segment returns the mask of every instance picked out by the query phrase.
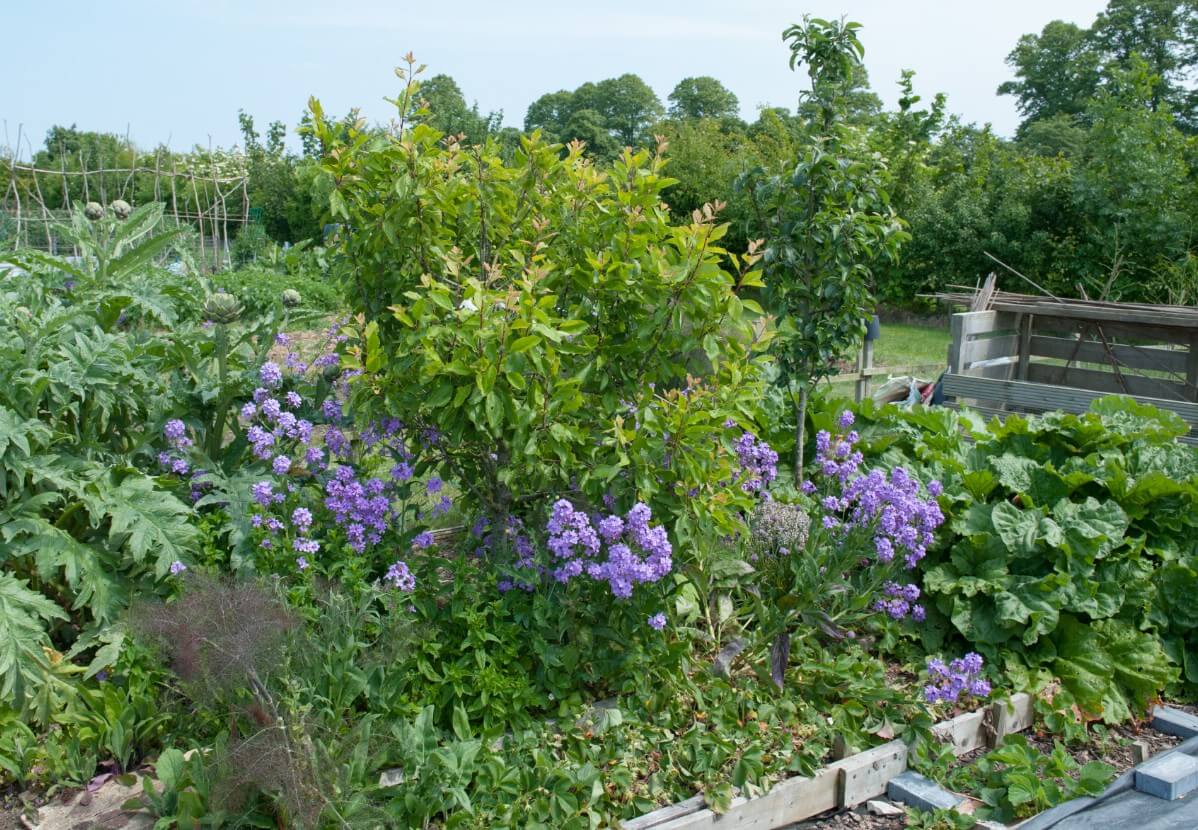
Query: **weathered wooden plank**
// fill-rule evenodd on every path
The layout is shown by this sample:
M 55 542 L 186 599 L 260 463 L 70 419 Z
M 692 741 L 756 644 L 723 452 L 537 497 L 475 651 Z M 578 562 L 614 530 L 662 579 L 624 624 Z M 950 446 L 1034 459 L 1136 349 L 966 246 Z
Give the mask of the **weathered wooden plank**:
M 703 795 L 698 795 L 686 800 L 672 804 L 632 819 L 621 822 L 621 826 L 626 830 L 656 830 L 660 825 L 683 816 L 689 815 L 705 809 L 705 801 Z
M 1030 355 L 1083 363 L 1110 364 L 1110 359 L 1102 342 L 1041 335 L 1032 335 L 1030 345 Z M 1121 367 L 1144 370 L 1171 372 L 1184 375 L 1187 368 L 1187 351 L 1147 346 L 1112 344 L 1112 352 Z
M 893 741 L 887 744 L 854 755 L 832 765 L 841 770 L 840 788 L 838 807 L 851 807 L 883 794 L 890 779 L 902 773 L 906 768 L 908 748 L 902 741 Z
M 1193 331 L 1198 328 L 1198 316 L 1191 313 L 1175 313 L 1163 308 L 1140 308 L 1124 305 L 1101 306 L 1072 303 L 1064 304 L 1051 301 L 1008 303 L 999 298 L 992 302 L 992 308 L 998 311 L 1062 317 L 1083 321 L 1128 323 L 1155 328 L 1170 328 Z
M 1027 693 L 1017 693 L 1008 699 L 994 702 L 991 707 L 996 740 L 1000 741 L 1004 736 L 1022 731 L 1030 727 L 1034 721 L 1034 711 L 1033 700 Z
M 973 340 L 965 344 L 962 350 L 962 362 L 963 370 L 967 371 L 975 363 L 998 358 L 1015 356 L 1018 352 L 1019 341 L 1018 336 L 1012 334 Z
M 812 777 L 796 777 L 780 782 L 767 793 L 752 799 L 734 798 L 729 808 L 722 816 L 706 809 L 654 826 L 652 830 L 727 830 L 747 828 L 766 830 L 802 820 L 838 807 L 840 769 L 830 766 L 817 771 Z
M 1018 363 L 1017 357 L 1013 356 L 1005 359 L 999 358 L 996 362 L 981 366 L 975 365 L 967 369 L 964 374 L 975 377 L 1002 379 L 1011 378 L 1016 370 Z
M 1193 329 L 1164 326 L 1147 326 L 1138 324 L 1107 321 L 1100 324 L 1106 337 L 1116 337 L 1140 343 L 1169 343 L 1187 345 L 1193 333 Z M 1095 324 L 1069 317 L 1063 317 L 1038 313 L 1035 318 L 1034 333 L 1046 334 L 1054 332 L 1064 334 L 1082 333 L 1088 338 L 1093 338 L 1096 330 Z
M 1186 389 L 1186 397 L 1190 400 L 1198 401 L 1198 334 L 1191 338 L 1186 359 L 1185 369 Z
M 1040 411 L 1060 409 L 1072 412 L 1085 412 L 1092 401 L 1106 396 L 1106 393 L 1074 388 L 1011 380 L 1004 380 L 949 374 L 943 378 L 944 395 L 962 399 L 993 400 L 1002 401 L 1010 405 Z M 1198 404 L 1137 395 L 1138 400 L 1175 413 L 1191 424 L 1198 424 Z
M 967 337 L 990 333 L 999 333 L 1016 329 L 1016 315 L 1008 312 L 990 311 L 963 312 L 952 315 L 952 320 L 959 320 L 959 325 L 963 336 Z
M 1033 315 L 1021 315 L 1019 323 L 1018 352 L 1018 366 L 1015 374 L 1018 379 L 1023 380 L 1027 379 L 1030 360 L 1030 342 L 1033 323 Z
M 1105 394 L 1128 395 L 1172 399 L 1183 401 L 1187 399 L 1184 384 L 1165 378 L 1154 378 L 1124 373 L 1119 378 L 1112 372 L 1036 363 L 1029 365 L 1027 380 L 1036 383 L 1096 391 Z
M 936 725 L 932 729 L 933 734 L 946 741 L 951 741 L 955 755 L 962 755 L 987 745 L 987 736 L 983 726 L 986 721 L 987 709 L 965 713 L 954 718 Z

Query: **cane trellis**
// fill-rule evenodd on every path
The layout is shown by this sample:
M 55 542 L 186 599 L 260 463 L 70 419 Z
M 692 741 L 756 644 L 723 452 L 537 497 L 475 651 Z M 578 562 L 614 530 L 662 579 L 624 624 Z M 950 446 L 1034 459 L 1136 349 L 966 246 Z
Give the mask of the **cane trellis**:
M 59 254 L 71 253 L 70 243 L 56 238 L 55 224 L 67 222 L 73 203 L 95 201 L 106 205 L 119 198 L 133 205 L 150 200 L 165 203 L 166 227 L 190 226 L 197 231 L 199 261 L 216 270 L 228 261 L 230 243 L 242 226 L 251 222 L 246 159 L 243 155 L 220 150 L 185 154 L 172 153 L 162 148 L 151 154 L 133 152 L 131 145 L 125 148 L 133 157 L 133 164 L 117 165 L 103 158 L 90 157 L 83 151 L 57 154 L 58 169 L 39 163 L 27 139 L 28 161 L 22 159 L 22 133 L 18 131 L 17 149 L 0 161 L 4 195 L 0 199 L 0 240 L 18 248 L 36 248 Z

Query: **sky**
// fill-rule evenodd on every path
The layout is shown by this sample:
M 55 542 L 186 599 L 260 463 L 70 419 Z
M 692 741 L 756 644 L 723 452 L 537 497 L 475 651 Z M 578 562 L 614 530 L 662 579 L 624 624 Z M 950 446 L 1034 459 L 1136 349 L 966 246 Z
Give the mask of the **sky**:
M 246 109 L 261 128 L 274 119 L 294 127 L 313 94 L 330 114 L 342 114 L 357 105 L 369 120 L 387 121 L 393 110 L 383 99 L 400 88 L 393 69 L 410 49 L 432 74 L 448 73 L 483 111 L 503 110 L 505 125 L 521 126 L 527 106 L 541 94 L 633 71 L 648 82 L 663 101 L 681 78 L 712 74 L 739 96 L 743 116 L 752 119 L 760 105 L 793 107 L 806 76 L 789 70 L 780 31 L 806 14 L 859 21 L 872 86 L 893 107 L 900 71 L 914 69 L 916 90 L 928 102 L 936 91 L 947 93 L 949 109 L 968 122 L 991 123 L 998 133 L 1009 136 L 1020 121 L 1012 99 L 994 92 L 1011 75 L 1004 59 L 1019 37 L 1057 18 L 1089 26 L 1105 0 L 709 0 L 600 0 L 587 4 L 557 0 L 317 0 L 0 0 L 0 29 L 10 33 L 0 54 L 6 77 L 0 88 L 0 145 L 16 146 L 18 130 L 37 147 L 53 124 L 127 134 L 141 147 L 231 146 L 239 141 L 237 111 Z

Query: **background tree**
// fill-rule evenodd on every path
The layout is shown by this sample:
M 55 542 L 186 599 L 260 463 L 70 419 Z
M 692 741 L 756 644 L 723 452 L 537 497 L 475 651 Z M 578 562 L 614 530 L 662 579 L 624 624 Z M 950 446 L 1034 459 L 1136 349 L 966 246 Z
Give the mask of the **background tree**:
M 728 118 L 737 118 L 739 110 L 739 103 L 736 95 L 729 90 L 718 80 L 709 76 L 687 77 L 677 84 L 668 97 L 670 117 L 677 119 Z
M 421 82 L 418 93 L 427 113 L 419 120 L 448 135 L 465 135 L 468 142 L 476 144 L 485 140 L 487 136 L 498 130 L 502 122 L 502 112 L 492 112 L 485 115 L 480 113 L 477 102 L 468 106 L 460 88 L 451 76 L 440 73 Z
M 1007 63 L 1016 73 L 1016 80 L 1005 82 L 998 87 L 998 94 L 1014 96 L 1020 113 L 1025 117 L 1021 130 L 1031 123 L 1060 115 L 1075 116 L 1082 114 L 1099 86 L 1101 57 L 1088 31 L 1073 24 L 1057 20 L 1047 24 L 1040 34 L 1023 35 L 1007 58 Z
M 1090 39 L 1117 68 L 1129 70 L 1136 57 L 1145 64 L 1150 82 L 1149 104 L 1154 111 L 1167 107 L 1184 123 L 1194 125 L 1194 97 L 1189 88 L 1193 69 L 1198 59 L 1198 2 L 1194 0 L 1110 0 L 1106 10 L 1100 14 L 1090 31 Z
M 605 123 L 622 146 L 638 146 L 651 137 L 649 128 L 663 116 L 664 110 L 656 94 L 638 75 L 626 73 L 617 78 L 605 80 L 596 85 L 596 110 L 603 115 Z
M 293 242 L 317 237 L 321 229 L 319 220 L 320 212 L 310 190 L 300 186 L 296 175 L 297 159 L 285 146 L 286 126 L 277 120 L 267 126 L 265 141 L 257 131 L 252 116 L 240 110 L 238 115 L 249 175 L 248 192 L 251 208 L 261 208 L 261 222 L 267 236 L 278 243 Z
M 554 140 L 564 143 L 574 140 L 585 141 L 592 156 L 611 160 L 623 146 L 643 146 L 650 143 L 652 126 L 665 114 L 660 101 L 650 87 L 635 74 L 627 73 L 621 76 L 596 83 L 585 83 L 572 92 L 563 90 L 541 96 L 527 110 L 524 125 L 526 131 L 541 129 Z
M 781 371 L 779 380 L 792 394 L 796 422 L 793 473 L 796 484 L 802 479 L 807 399 L 812 385 L 835 371 L 835 361 L 858 345 L 876 303 L 870 289 L 872 263 L 882 257 L 894 258 L 905 235 L 887 199 L 885 158 L 868 147 L 863 129 L 847 120 L 853 83 L 864 52 L 857 34 L 860 24 L 808 18 L 783 33 L 791 48 L 791 68 L 806 65 L 812 86 L 802 97 L 812 120 L 810 140 L 800 145 L 797 158 L 772 174 L 755 170 L 744 179 L 765 245 L 765 301 L 778 322 L 773 351 Z

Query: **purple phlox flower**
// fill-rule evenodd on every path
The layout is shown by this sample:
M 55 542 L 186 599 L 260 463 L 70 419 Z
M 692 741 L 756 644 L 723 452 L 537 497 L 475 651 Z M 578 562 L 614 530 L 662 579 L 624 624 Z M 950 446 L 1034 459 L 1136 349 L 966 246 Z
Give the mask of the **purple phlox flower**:
M 326 398 L 321 405 L 321 412 L 324 418 L 332 423 L 339 423 L 343 415 L 341 406 L 334 398 Z
M 260 379 L 265 386 L 269 388 L 274 388 L 278 386 L 282 383 L 283 377 L 280 367 L 275 362 L 266 362 L 259 368 L 259 375 Z
M 613 595 L 619 599 L 631 596 L 635 584 L 656 582 L 672 570 L 672 549 L 664 528 L 651 525 L 651 511 L 647 505 L 638 502 L 624 517 L 608 516 L 599 520 L 600 533 L 596 532 L 589 517 L 563 498 L 555 504 L 546 529 L 549 534 L 547 546 L 558 563 L 551 574 L 558 582 L 566 582 L 585 573 L 589 578 L 607 583 Z
M 300 395 L 294 391 L 288 391 L 284 397 L 284 401 L 287 407 L 294 409 L 298 408 L 302 405 L 303 401 Z
M 742 491 L 749 494 L 761 492 L 777 477 L 778 454 L 765 442 L 760 440 L 752 433 L 745 431 L 734 446 L 741 472 L 747 476 L 741 485 Z
M 301 532 L 306 532 L 311 526 L 313 519 L 312 515 L 309 509 L 305 507 L 297 507 L 292 513 L 291 520 L 293 525 Z
M 427 548 L 433 545 L 434 541 L 433 535 L 430 531 L 426 530 L 417 535 L 412 541 L 413 547 L 421 549 Z
M 274 398 L 268 398 L 260 404 L 259 409 L 263 417 L 269 421 L 273 422 L 277 420 L 282 412 L 282 408 L 280 402 Z
M 251 493 L 253 497 L 258 503 L 264 507 L 269 507 L 273 501 L 273 487 L 271 482 L 266 480 L 255 483 L 251 488 Z
M 304 554 L 316 554 L 320 549 L 320 543 L 316 540 L 302 537 L 298 537 L 293 541 L 292 546 L 296 552 Z
M 255 403 L 251 401 L 247 401 L 242 407 L 240 411 L 241 417 L 246 420 L 251 420 L 257 416 L 257 407 Z
M 650 627 L 657 631 L 663 630 L 667 624 L 667 620 L 664 613 L 659 612 L 649 617 L 647 623 Z
M 979 676 L 983 666 L 981 655 L 971 652 L 946 664 L 940 659 L 930 657 L 927 661 L 927 670 L 930 682 L 924 688 L 925 699 L 930 703 L 956 703 L 962 695 L 973 697 L 986 697 L 991 691 L 990 683 Z
M 177 449 L 181 449 L 191 446 L 192 442 L 186 435 L 186 427 L 183 421 L 178 419 L 173 419 L 166 422 L 163 428 L 164 436 L 170 445 Z
M 416 583 L 415 578 L 404 561 L 397 561 L 388 568 L 383 581 L 395 589 L 404 592 L 410 592 L 414 590 Z
M 301 571 L 305 570 L 309 568 L 309 562 L 303 555 L 297 557 L 295 561 L 297 569 Z
M 279 454 L 272 460 L 272 471 L 277 475 L 281 476 L 287 474 L 291 467 L 291 460 L 287 455 Z
M 188 570 L 187 566 L 182 561 L 176 560 L 171 563 L 169 569 L 170 575 L 178 575 Z
M 902 620 L 909 616 L 918 621 L 924 619 L 925 611 L 917 602 L 921 594 L 920 589 L 915 584 L 901 584 L 891 581 L 886 581 L 883 586 L 883 598 L 877 600 L 874 604 L 874 610 L 886 613 L 894 620 Z
M 447 496 L 442 496 L 438 503 L 434 505 L 430 512 L 434 516 L 438 516 L 443 515 L 449 512 L 452 506 L 452 500 Z
M 330 427 L 325 434 L 325 444 L 333 454 L 343 458 L 348 458 L 351 449 L 350 442 L 338 428 L 334 427 Z
M 427 492 L 431 495 L 440 492 L 443 486 L 443 482 L 439 477 L 433 476 L 428 481 L 426 485 Z

